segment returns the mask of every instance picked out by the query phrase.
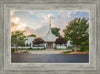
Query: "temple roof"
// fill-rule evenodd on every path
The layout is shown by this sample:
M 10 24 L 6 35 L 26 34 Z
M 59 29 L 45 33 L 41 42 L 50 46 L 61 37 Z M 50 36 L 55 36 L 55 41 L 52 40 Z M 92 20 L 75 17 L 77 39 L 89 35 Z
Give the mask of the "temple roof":
M 59 37 L 57 37 L 51 33 L 51 30 L 49 30 L 49 32 L 43 37 L 41 38 L 46 42 L 55 42 L 55 40 Z

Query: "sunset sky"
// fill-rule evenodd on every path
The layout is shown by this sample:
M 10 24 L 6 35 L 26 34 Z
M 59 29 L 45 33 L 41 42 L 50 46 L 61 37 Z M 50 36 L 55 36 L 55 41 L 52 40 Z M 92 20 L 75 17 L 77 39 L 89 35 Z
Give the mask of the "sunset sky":
M 42 36 L 46 34 L 48 32 L 49 28 L 49 18 L 51 18 L 51 26 L 52 28 L 57 27 L 61 29 L 60 32 L 61 35 L 63 35 L 63 29 L 69 24 L 67 23 L 76 18 L 77 18 L 81 17 L 80 18 L 86 17 L 84 18 L 89 19 L 89 12 L 87 11 L 36 11 L 32 10 L 34 11 L 30 10 L 32 11 L 11 11 L 11 31 L 21 30 L 25 30 L 25 33 L 23 34 L 28 35 L 32 34 L 32 33 L 37 35 L 38 36 Z

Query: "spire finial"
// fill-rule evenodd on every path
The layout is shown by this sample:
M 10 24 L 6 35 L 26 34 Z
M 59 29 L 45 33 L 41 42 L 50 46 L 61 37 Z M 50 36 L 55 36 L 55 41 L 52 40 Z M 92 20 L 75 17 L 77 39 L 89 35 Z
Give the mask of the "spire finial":
M 51 17 L 49 17 L 49 26 L 51 29 Z
M 51 25 L 51 18 L 49 18 L 49 22 Z

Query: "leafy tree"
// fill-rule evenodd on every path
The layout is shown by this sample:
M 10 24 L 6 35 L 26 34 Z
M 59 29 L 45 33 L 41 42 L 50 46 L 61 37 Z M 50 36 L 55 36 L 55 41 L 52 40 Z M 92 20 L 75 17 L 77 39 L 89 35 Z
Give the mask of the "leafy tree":
M 36 37 L 36 35 L 35 34 L 32 34 L 28 35 L 28 37 Z
M 81 45 L 85 46 L 89 46 L 89 39 L 87 39 L 87 40 L 81 43 Z
M 18 31 L 20 30 L 13 32 L 11 34 L 11 44 L 16 46 L 16 53 L 18 50 L 18 46 L 23 46 L 23 44 L 24 46 L 26 39 L 27 41 L 26 36 L 25 37 L 23 33 L 25 32 L 23 31 Z
M 37 45 L 44 43 L 44 40 L 40 38 L 36 38 L 35 40 L 34 38 L 33 44 L 39 44 Z
M 51 28 L 52 33 L 56 36 L 59 37 L 61 36 L 59 32 L 60 30 L 60 28 Z
M 74 50 L 76 53 L 77 50 L 76 49 L 77 45 L 79 45 L 83 42 L 87 40 L 89 36 L 88 31 L 88 29 L 89 25 L 88 20 L 84 19 L 86 18 L 79 19 L 81 18 L 76 18 L 70 22 L 68 26 L 66 26 L 66 27 L 63 32 L 64 32 L 64 38 L 65 38 L 71 41 L 71 42 L 74 46 Z
M 58 38 L 57 38 L 55 42 L 57 44 L 61 44 L 59 45 L 63 44 L 66 44 L 67 42 L 67 40 L 61 37 L 60 37 Z

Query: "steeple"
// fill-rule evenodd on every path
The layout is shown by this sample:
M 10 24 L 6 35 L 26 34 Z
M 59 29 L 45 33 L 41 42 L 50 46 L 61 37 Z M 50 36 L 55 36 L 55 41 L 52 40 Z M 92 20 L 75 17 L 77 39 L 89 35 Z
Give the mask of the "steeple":
M 52 33 L 51 28 L 51 18 L 48 19 L 49 23 L 48 26 L 49 24 L 49 30 L 47 34 L 43 37 L 43 40 L 47 42 L 53 42 L 59 37 L 57 37 Z
M 52 34 L 51 31 L 51 18 L 49 18 L 49 30 L 47 34 L 48 36 L 48 34 L 51 35 Z
M 51 18 L 49 18 L 49 26 L 51 29 Z

